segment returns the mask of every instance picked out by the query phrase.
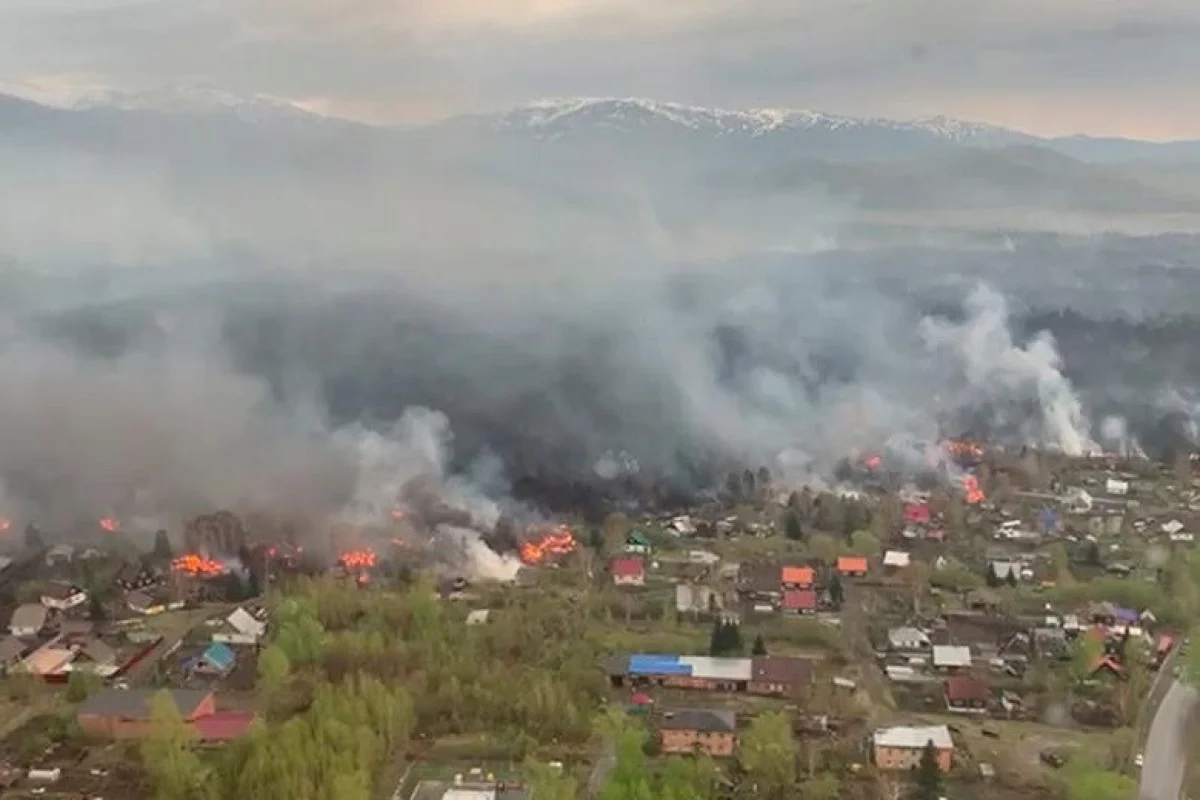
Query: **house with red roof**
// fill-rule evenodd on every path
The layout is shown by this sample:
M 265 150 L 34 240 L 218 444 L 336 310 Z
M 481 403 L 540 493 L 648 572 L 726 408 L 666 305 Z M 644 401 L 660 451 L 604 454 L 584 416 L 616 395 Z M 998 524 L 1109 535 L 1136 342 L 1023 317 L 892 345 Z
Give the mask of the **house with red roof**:
M 818 602 L 816 592 L 812 589 L 788 589 L 783 592 L 781 606 L 782 610 L 786 613 L 799 614 L 810 614 L 816 611 Z
M 614 585 L 621 586 L 643 586 L 645 582 L 645 560 L 638 556 L 623 556 L 615 558 L 610 562 L 609 569 Z
M 837 558 L 835 566 L 837 573 L 844 577 L 862 577 L 866 575 L 868 571 L 868 559 L 864 556 L 845 555 Z

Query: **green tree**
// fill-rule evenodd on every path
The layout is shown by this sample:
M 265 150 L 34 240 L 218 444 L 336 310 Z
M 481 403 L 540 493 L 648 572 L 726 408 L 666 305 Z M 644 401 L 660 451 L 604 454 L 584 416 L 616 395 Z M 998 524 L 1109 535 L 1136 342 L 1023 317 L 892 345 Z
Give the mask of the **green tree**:
M 738 763 L 755 789 L 755 796 L 765 798 L 783 798 L 788 796 L 796 783 L 796 745 L 789 720 L 783 712 L 769 711 L 757 716 L 741 738 L 738 754 Z
M 141 747 L 143 764 L 149 777 L 156 800 L 203 800 L 211 796 L 209 772 L 191 747 L 195 733 L 183 719 L 171 695 L 161 690 L 150 699 L 150 730 Z
M 855 554 L 873 557 L 878 555 L 881 549 L 881 544 L 879 539 L 869 532 L 865 530 L 858 530 L 851 535 L 850 546 L 851 551 Z
M 291 665 L 285 652 L 277 644 L 272 644 L 261 651 L 257 665 L 257 686 L 269 705 L 277 697 L 287 685 L 291 674 Z
M 1136 781 L 1126 775 L 1097 768 L 1087 763 L 1076 765 L 1070 763 L 1065 771 L 1065 779 L 1067 800 L 1129 800 L 1137 794 Z
M 752 648 L 752 656 L 766 656 L 768 653 L 764 640 L 761 634 L 757 634 L 754 640 Z
M 913 777 L 914 787 L 914 800 L 938 800 L 942 795 L 944 785 L 943 776 L 938 763 L 938 752 L 932 740 L 926 744 Z
M 66 699 L 71 703 L 78 703 L 83 701 L 95 690 L 103 683 L 96 675 L 81 671 L 72 671 L 68 677 Z
M 692 759 L 674 758 L 669 760 L 660 780 L 657 795 L 658 800 L 711 800 L 716 796 L 720 774 L 718 768 L 710 758 L 700 755 Z
M 531 791 L 531 796 L 542 800 L 576 800 L 579 793 L 579 786 L 571 774 L 561 769 L 531 759 L 526 761 L 522 768 L 522 774 Z
M 1086 632 L 1078 637 L 1072 647 L 1071 656 L 1071 672 L 1077 681 L 1083 681 L 1092 675 L 1096 663 L 1104 654 L 1104 643 Z
M 789 539 L 795 541 L 801 541 L 804 537 L 804 532 L 802 524 L 798 514 L 794 511 L 789 509 L 785 514 L 784 521 L 784 526 L 785 536 Z

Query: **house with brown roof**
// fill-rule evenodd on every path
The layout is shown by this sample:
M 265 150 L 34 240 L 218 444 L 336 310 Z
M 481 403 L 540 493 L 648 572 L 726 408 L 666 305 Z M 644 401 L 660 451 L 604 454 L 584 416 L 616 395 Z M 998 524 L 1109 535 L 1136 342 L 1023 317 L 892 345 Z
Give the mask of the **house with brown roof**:
M 72 584 L 60 582 L 49 584 L 41 594 L 41 604 L 48 609 L 60 611 L 66 611 L 84 604 L 89 598 L 84 590 Z
M 734 712 L 726 710 L 696 709 L 682 709 L 664 712 L 659 726 L 662 752 L 672 754 L 702 754 L 714 757 L 731 757 L 736 747 L 737 735 L 737 722 Z
M 615 558 L 610 563 L 610 572 L 614 585 L 621 586 L 643 586 L 645 582 L 645 560 L 639 556 L 624 556 Z
M 783 592 L 781 607 L 785 613 L 798 614 L 813 614 L 817 608 L 817 594 L 812 588 L 808 589 L 787 589 Z
M 964 674 L 952 676 L 944 684 L 944 695 L 948 709 L 953 712 L 961 713 L 982 714 L 987 712 L 991 696 L 989 687 L 979 679 L 973 676 Z
M 836 560 L 835 568 L 839 575 L 846 577 L 862 577 L 866 575 L 868 571 L 868 559 L 864 556 L 844 555 L 846 556 L 839 556 Z
M 813 667 L 810 660 L 801 658 L 774 656 L 760 656 L 751 658 L 750 680 L 746 690 L 752 694 L 774 696 L 787 694 L 795 688 L 811 683 L 813 678 Z

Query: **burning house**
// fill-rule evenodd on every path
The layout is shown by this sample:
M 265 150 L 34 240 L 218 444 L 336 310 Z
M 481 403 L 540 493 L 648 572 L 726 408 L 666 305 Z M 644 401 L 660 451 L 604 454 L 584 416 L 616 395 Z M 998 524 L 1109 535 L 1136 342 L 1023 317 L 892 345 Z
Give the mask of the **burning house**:
M 570 528 L 564 525 L 546 529 L 527 532 L 525 540 L 519 545 L 518 554 L 522 562 L 527 565 L 538 565 L 568 555 L 576 550 L 577 542 Z

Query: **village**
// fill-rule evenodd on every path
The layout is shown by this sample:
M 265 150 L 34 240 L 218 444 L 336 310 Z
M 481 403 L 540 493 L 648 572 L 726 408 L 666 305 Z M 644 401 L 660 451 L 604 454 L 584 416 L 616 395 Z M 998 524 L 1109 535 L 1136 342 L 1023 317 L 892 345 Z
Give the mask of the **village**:
M 1194 555 L 1194 531 L 1200 526 L 1200 482 L 1181 458 L 1172 464 L 1106 456 L 1071 458 L 958 444 L 953 481 L 911 480 L 866 453 L 837 492 L 776 486 L 768 471 L 732 475 L 718 497 L 685 513 L 611 514 L 602 521 L 566 520 L 522 549 L 524 567 L 512 583 L 475 580 L 467 575 L 429 577 L 370 552 L 318 572 L 290 568 L 287 559 L 236 575 L 175 553 L 165 534 L 142 552 L 115 530 L 112 542 L 48 542 L 36 530 L 12 531 L 0 573 L 0 610 L 10 622 L 0 645 L 5 711 L 0 729 L 0 797 L 122 798 L 156 795 L 166 779 L 147 754 L 182 746 L 197 754 L 188 770 L 228 789 L 186 789 L 179 797 L 273 796 L 269 769 L 247 795 L 244 773 L 257 753 L 286 745 L 258 731 L 288 729 L 298 719 L 319 730 L 328 691 L 367 702 L 347 724 L 371 730 L 373 743 L 353 772 L 313 775 L 312 780 L 338 780 L 348 796 L 425 800 L 633 797 L 644 780 L 654 797 L 686 787 L 690 797 L 1133 798 L 1150 721 L 1164 688 L 1185 669 L 1188 629 L 1200 609 L 1200 559 Z M 372 717 L 370 706 L 391 708 L 391 717 Z

